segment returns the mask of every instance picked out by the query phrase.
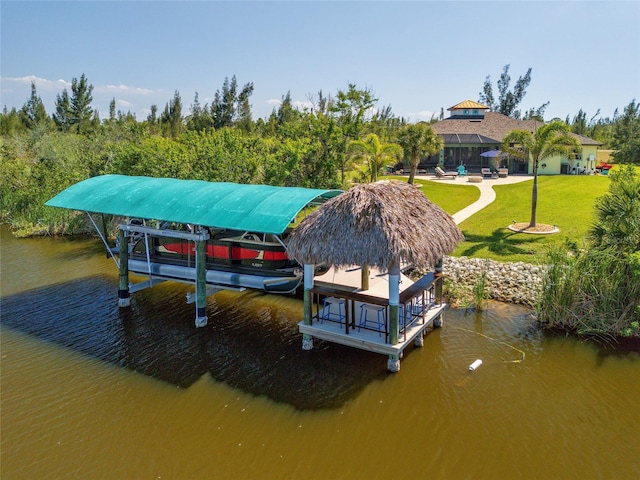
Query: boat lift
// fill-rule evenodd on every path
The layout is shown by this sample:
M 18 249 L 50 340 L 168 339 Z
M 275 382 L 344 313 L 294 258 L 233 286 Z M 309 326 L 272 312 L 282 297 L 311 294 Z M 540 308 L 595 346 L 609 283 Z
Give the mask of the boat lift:
M 195 293 L 187 293 L 187 302 L 196 304 L 196 328 L 207 325 L 206 298 L 221 290 L 243 291 L 249 287 L 269 291 L 268 287 L 301 278 L 285 277 L 272 277 L 207 269 L 207 242 L 210 238 L 209 228 L 213 228 L 260 232 L 277 236 L 283 234 L 304 207 L 320 204 L 340 194 L 341 190 L 326 190 L 295 187 L 282 187 L 188 180 L 117 175 L 103 175 L 84 180 L 69 187 L 48 201 L 45 205 L 86 212 L 119 270 L 118 305 L 123 308 L 130 306 L 130 294 L 168 281 L 195 284 Z M 195 244 L 195 268 L 153 262 L 149 252 L 150 237 L 165 237 L 186 240 Z M 157 227 L 150 226 L 143 220 L 141 225 L 128 222 L 118 224 L 118 246 L 115 250 L 109 247 L 105 233 L 100 230 L 91 213 L 112 215 L 130 219 L 151 219 L 157 222 Z M 144 237 L 146 249 L 146 261 L 130 258 L 134 242 L 129 241 L 134 236 Z M 196 226 L 187 231 L 161 228 L 166 222 Z M 129 281 L 129 272 L 147 276 L 146 280 L 135 283 Z

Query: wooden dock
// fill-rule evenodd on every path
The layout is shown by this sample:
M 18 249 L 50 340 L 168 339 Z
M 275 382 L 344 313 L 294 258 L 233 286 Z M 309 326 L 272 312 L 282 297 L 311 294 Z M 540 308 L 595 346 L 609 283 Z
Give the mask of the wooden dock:
M 358 289 L 361 279 L 361 269 L 356 267 L 342 271 L 330 271 L 314 279 L 314 286 L 311 290 L 312 308 L 310 325 L 303 321 L 298 324 L 300 332 L 315 338 L 390 356 L 396 359 L 401 358 L 405 349 L 413 342 L 418 346 L 422 346 L 425 333 L 431 328 L 441 326 L 446 305 L 441 301 L 441 276 L 431 272 L 414 283 L 407 277 L 401 274 L 399 307 L 400 313 L 399 329 L 396 344 L 390 342 L 388 274 L 373 270 L 369 276 L 369 289 L 365 290 Z M 373 315 L 373 321 L 367 321 L 367 316 L 363 318 L 365 309 Z

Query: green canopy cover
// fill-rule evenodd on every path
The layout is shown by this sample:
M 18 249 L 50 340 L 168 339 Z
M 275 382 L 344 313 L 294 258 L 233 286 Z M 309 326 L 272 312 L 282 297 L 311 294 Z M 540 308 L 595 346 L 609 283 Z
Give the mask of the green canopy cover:
M 315 202 L 323 202 L 342 193 L 340 190 L 330 190 L 243 184 L 135 176 L 113 175 L 104 175 L 87 179 L 71 186 L 45 203 L 49 206 L 91 212 L 223 228 L 278 234 L 282 234 L 298 213 L 306 206 Z

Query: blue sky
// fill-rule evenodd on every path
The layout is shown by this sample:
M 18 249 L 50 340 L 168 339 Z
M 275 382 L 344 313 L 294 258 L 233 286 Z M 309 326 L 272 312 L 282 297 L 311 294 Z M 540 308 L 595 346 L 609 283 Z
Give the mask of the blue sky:
M 504 65 L 509 64 L 512 84 L 531 67 L 533 78 L 521 106 L 525 110 L 550 101 L 544 118 L 574 116 L 581 107 L 590 118 L 600 108 L 602 116 L 612 116 L 616 107 L 621 111 L 632 99 L 640 100 L 640 1 L 500 1 L 327 2 L 116 1 L 47 1 L 39 2 L 2 0 L 1 5 L 1 106 L 20 108 L 29 99 L 32 78 L 50 115 L 57 95 L 83 72 L 94 87 L 92 106 L 106 119 L 110 100 L 115 97 L 118 110 L 133 112 L 139 120 L 145 119 L 153 103 L 161 111 L 177 89 L 187 115 L 197 90 L 201 104 L 209 103 L 226 78 L 235 75 L 240 86 L 253 81 L 252 110 L 254 119 L 267 116 L 289 90 L 295 103 L 302 106 L 320 90 L 331 95 L 353 83 L 372 90 L 382 106 L 391 105 L 394 113 L 416 122 L 466 99 L 477 100 L 486 76 L 490 75 L 497 95 L 496 83 Z

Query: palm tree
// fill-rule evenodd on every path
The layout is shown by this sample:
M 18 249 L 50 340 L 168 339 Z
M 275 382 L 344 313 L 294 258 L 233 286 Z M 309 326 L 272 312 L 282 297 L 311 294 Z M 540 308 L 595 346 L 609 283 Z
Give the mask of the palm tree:
M 411 170 L 408 183 L 413 184 L 415 176 L 420 160 L 436 153 L 442 149 L 444 145 L 442 138 L 436 134 L 430 126 L 424 122 L 418 122 L 420 123 L 407 125 L 400 130 L 399 135 L 399 143 L 410 158 L 411 166 Z
M 640 252 L 640 177 L 631 165 L 628 165 L 610 175 L 611 180 L 608 193 L 599 198 L 595 206 L 597 219 L 588 234 L 594 247 L 601 249 L 612 247 L 621 252 Z
M 533 164 L 533 172 L 534 178 L 532 192 L 532 205 L 529 226 L 531 228 L 536 226 L 538 166 L 542 161 L 548 158 L 559 155 L 567 157 L 580 148 L 580 144 L 576 138 L 571 132 L 569 126 L 561 120 L 555 120 L 538 128 L 534 133 L 524 130 L 513 130 L 504 137 L 502 144 L 502 151 L 512 157 L 527 160 Z
M 363 140 L 354 140 L 349 142 L 347 146 L 347 153 L 352 160 L 363 163 L 365 173 L 371 182 L 377 181 L 378 175 L 390 160 L 396 161 L 402 157 L 403 151 L 401 147 L 394 143 L 381 143 L 379 138 L 376 134 L 372 133 L 366 136 Z

